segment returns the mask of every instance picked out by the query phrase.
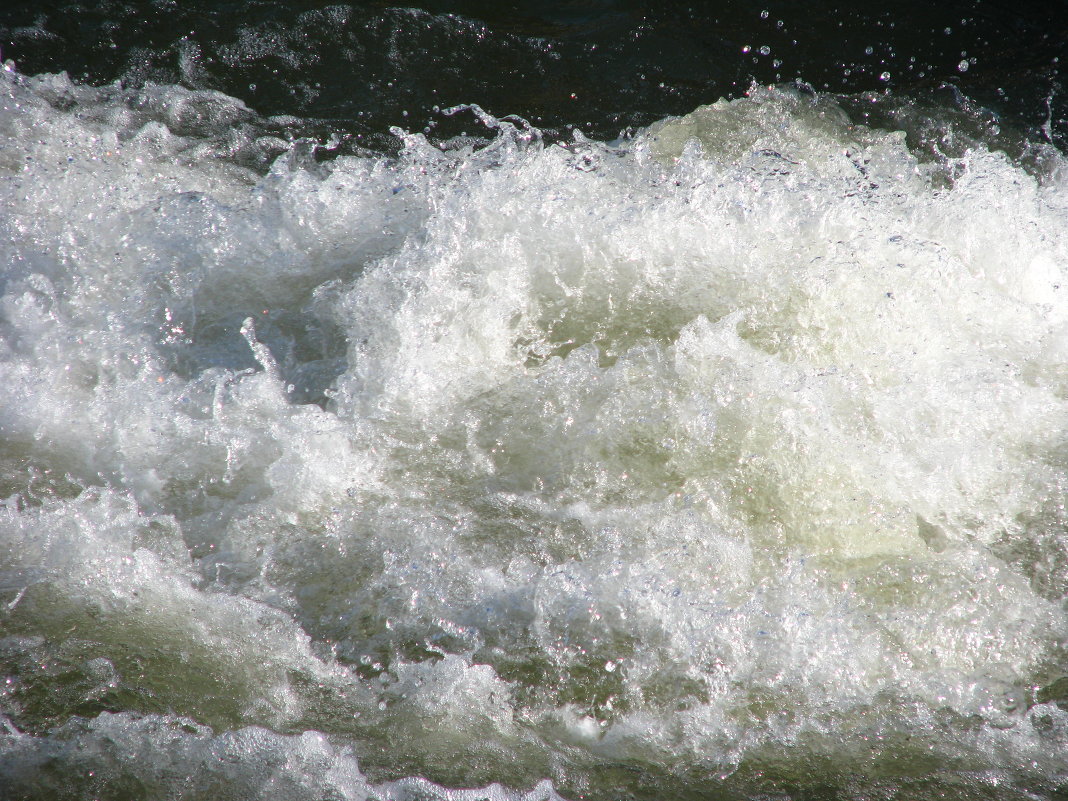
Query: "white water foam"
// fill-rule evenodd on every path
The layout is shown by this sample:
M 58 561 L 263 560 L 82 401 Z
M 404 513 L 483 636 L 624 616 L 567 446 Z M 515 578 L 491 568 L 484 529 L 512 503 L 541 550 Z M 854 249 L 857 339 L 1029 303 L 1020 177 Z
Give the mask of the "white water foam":
M 252 113 L 227 96 L 168 87 L 90 89 L 58 76 L 25 77 L 10 69 L 1 78 L 0 478 L 5 496 L 0 543 L 5 776 L 27 797 L 98 792 L 99 783 L 62 784 L 82 768 L 166 793 L 175 774 L 202 775 L 239 797 L 394 797 L 362 778 L 424 774 L 439 783 L 409 792 L 445 798 L 441 785 L 530 787 L 547 777 L 568 794 L 650 796 L 649 786 L 792 791 L 826 783 L 1050 789 L 1066 780 L 1068 720 L 1062 710 L 1066 625 L 1065 421 L 1068 417 L 1068 195 L 1062 173 L 1035 176 L 980 146 L 957 158 L 920 162 L 899 134 L 853 126 L 832 100 L 768 88 L 661 123 L 624 144 L 542 145 L 530 130 L 483 116 L 499 133 L 489 147 L 442 150 L 408 134 L 398 159 L 342 157 L 321 165 L 293 150 L 263 176 L 243 167 L 242 149 L 275 146 L 240 136 Z M 304 785 L 315 764 L 338 781 Z M 38 780 L 43 761 L 67 767 Z

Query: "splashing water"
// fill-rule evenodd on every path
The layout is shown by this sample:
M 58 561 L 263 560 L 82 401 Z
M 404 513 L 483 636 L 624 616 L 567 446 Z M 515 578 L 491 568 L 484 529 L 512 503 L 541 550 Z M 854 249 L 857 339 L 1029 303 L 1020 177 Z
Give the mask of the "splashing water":
M 497 134 L 485 148 L 457 140 L 442 150 L 406 133 L 400 156 L 315 160 L 309 143 L 289 150 L 263 175 L 243 165 L 280 146 L 247 124 L 254 115 L 225 94 L 161 86 L 88 88 L 58 76 L 27 77 L 3 72 L 0 162 L 0 432 L 0 657 L 6 677 L 0 774 L 21 797 L 84 797 L 118 788 L 146 797 L 368 798 L 476 797 L 463 788 L 496 783 L 477 798 L 642 797 L 888 790 L 912 795 L 1049 792 L 1068 780 L 1065 638 L 1068 375 L 1068 192 L 1059 155 L 1039 174 L 978 143 L 933 160 L 907 147 L 905 134 L 856 125 L 831 98 L 772 88 L 663 121 L 625 142 L 546 145 L 528 125 L 478 114 Z

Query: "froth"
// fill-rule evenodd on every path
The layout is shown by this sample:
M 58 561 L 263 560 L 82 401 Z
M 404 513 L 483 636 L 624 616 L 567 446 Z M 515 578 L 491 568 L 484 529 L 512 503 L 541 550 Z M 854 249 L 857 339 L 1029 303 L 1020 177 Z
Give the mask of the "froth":
M 1039 180 L 999 153 L 976 147 L 959 157 L 920 161 L 899 134 L 855 126 L 830 99 L 771 89 L 661 123 L 627 143 L 545 145 L 518 123 L 501 122 L 489 147 L 439 150 L 410 135 L 398 159 L 342 158 L 320 165 L 291 151 L 262 176 L 236 164 L 215 132 L 247 112 L 211 94 L 198 130 L 118 115 L 131 99 L 69 85 L 70 108 L 54 101 L 58 80 L 5 74 L 5 256 L 0 351 L 3 360 L 4 583 L 13 635 L 2 643 L 21 685 L 3 708 L 17 727 L 93 741 L 93 726 L 165 726 L 146 712 L 173 712 L 244 738 L 250 725 L 317 730 L 366 752 L 369 770 L 420 772 L 456 786 L 553 778 L 571 791 L 611 796 L 646 775 L 753 789 L 763 770 L 787 787 L 814 780 L 812 761 L 845 759 L 870 782 L 907 780 L 887 764 L 936 757 L 932 773 L 1054 785 L 1066 750 L 1058 684 L 1063 642 L 1066 358 L 1064 186 L 1054 173 Z M 34 699 L 54 676 L 31 666 L 40 657 L 67 659 L 82 694 L 59 712 Z M 11 735 L 9 767 L 52 742 Z M 184 90 L 157 88 L 162 104 L 190 101 Z M 96 708 L 122 713 L 64 725 Z M 145 642 L 162 658 L 137 666 Z
M 16 735 L 0 759 L 10 789 L 24 797 L 77 797 L 132 788 L 150 797 L 168 797 L 176 794 L 188 799 L 253 798 L 268 801 L 303 801 L 327 797 L 352 801 L 416 801 L 559 801 L 559 797 L 546 782 L 525 793 L 511 792 L 497 784 L 474 790 L 449 790 L 417 777 L 373 785 L 360 771 L 353 753 L 315 732 L 287 736 L 254 726 L 217 735 L 192 719 L 153 715 L 138 719 L 104 712 L 92 721 L 73 721 L 60 728 L 42 745 Z M 57 776 L 49 768 L 49 763 L 59 760 L 70 773 Z M 130 754 L 143 754 L 136 773 L 129 771 Z M 74 754 L 66 744 L 72 740 L 81 744 Z

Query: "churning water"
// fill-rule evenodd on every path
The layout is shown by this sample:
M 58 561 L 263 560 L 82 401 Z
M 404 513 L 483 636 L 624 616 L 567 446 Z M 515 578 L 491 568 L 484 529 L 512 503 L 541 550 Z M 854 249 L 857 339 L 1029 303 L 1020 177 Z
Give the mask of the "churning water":
M 552 144 L 520 119 L 496 119 L 473 106 L 449 111 L 480 136 L 435 143 L 403 131 L 401 152 L 317 158 L 313 143 L 282 143 L 241 101 L 216 91 L 161 85 L 92 87 L 59 75 L 24 76 L 10 63 L 0 76 L 0 534 L 0 796 L 7 798 L 357 799 L 744 798 L 1033 798 L 1057 793 L 1068 780 L 1068 166 L 1053 148 L 994 149 L 947 117 L 918 123 L 912 104 L 760 86 L 608 144 L 577 136 Z M 860 124 L 861 105 L 880 106 L 880 123 Z

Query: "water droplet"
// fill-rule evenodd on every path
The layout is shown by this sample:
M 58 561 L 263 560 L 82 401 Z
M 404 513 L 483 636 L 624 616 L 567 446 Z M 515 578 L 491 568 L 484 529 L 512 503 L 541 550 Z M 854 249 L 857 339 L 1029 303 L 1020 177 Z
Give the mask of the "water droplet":
M 962 59 L 957 66 L 958 70 L 963 73 L 968 71 L 970 64 L 969 59 Z
M 875 49 L 871 46 L 867 46 L 864 51 L 866 55 L 872 55 Z
M 769 12 L 768 10 L 765 10 L 761 11 L 760 16 L 763 19 L 767 19 L 769 16 Z
M 888 71 L 884 71 L 879 77 L 881 81 L 889 81 L 891 77 L 891 75 Z
M 765 55 L 766 56 L 770 54 L 771 50 L 770 46 L 765 45 L 761 46 L 759 51 L 761 55 Z

